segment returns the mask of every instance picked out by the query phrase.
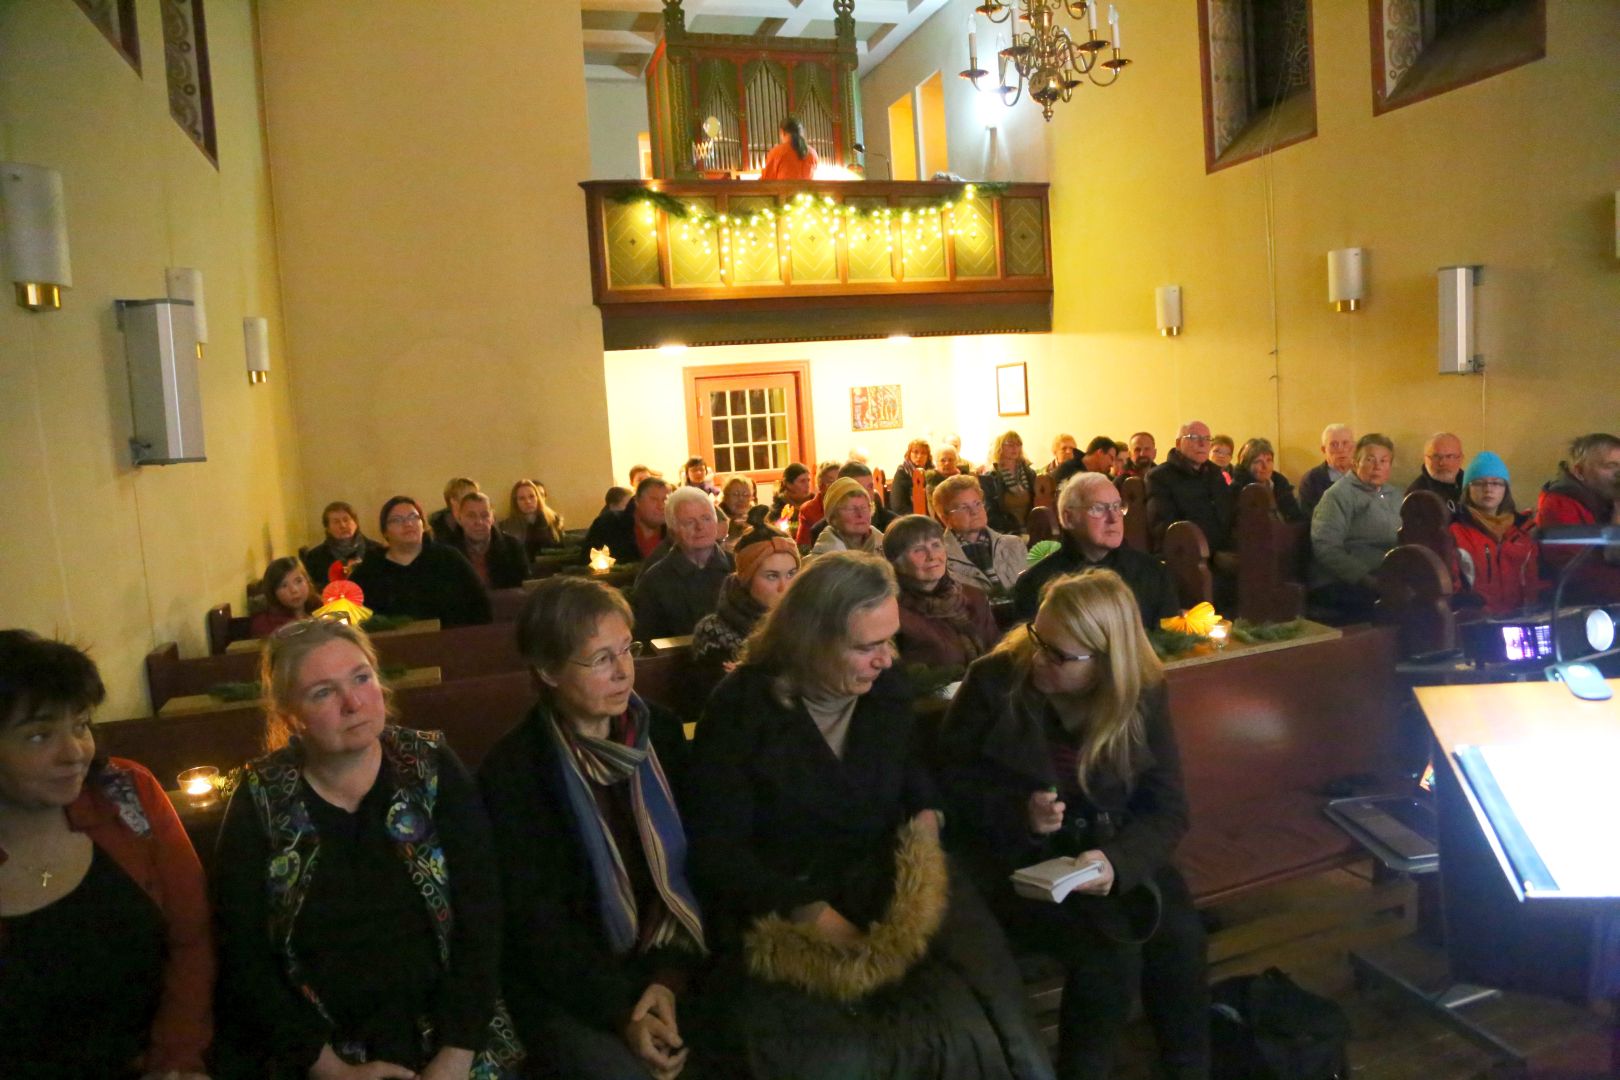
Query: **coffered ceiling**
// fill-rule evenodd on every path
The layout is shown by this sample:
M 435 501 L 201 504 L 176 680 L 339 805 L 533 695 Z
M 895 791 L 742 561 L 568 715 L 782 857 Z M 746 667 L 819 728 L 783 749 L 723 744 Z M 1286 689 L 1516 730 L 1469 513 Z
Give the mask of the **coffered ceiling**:
M 662 0 L 580 0 L 587 79 L 628 80 L 641 78 L 659 36 L 662 24 Z M 825 38 L 834 37 L 833 0 L 683 0 L 687 29 L 699 33 Z M 860 62 L 859 73 L 866 74 L 948 0 L 855 0 L 854 12 Z

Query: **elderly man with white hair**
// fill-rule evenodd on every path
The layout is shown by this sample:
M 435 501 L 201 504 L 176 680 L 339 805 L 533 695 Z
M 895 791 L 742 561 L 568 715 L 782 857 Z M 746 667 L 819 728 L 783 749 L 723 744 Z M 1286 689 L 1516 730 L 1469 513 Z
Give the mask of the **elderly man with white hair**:
M 641 640 L 690 634 L 699 619 L 715 611 L 723 582 L 732 569 L 732 562 L 719 545 L 720 533 L 715 509 L 707 494 L 697 487 L 681 487 L 669 493 L 664 508 L 670 551 L 645 569 L 635 582 L 633 597 L 636 636 Z
M 1063 535 L 1060 548 L 1021 574 L 1013 590 L 1014 608 L 1020 619 L 1034 619 L 1043 587 L 1054 578 L 1095 567 L 1112 570 L 1122 578 L 1135 597 L 1145 627 L 1157 627 L 1159 619 L 1176 614 L 1179 608 L 1175 586 L 1165 566 L 1152 556 L 1123 545 L 1125 508 L 1118 491 L 1106 475 L 1087 472 L 1072 477 L 1059 492 L 1057 507 Z
M 1302 510 L 1308 518 L 1327 489 L 1352 470 L 1356 438 L 1351 426 L 1341 423 L 1331 423 L 1324 428 L 1321 437 L 1323 463 L 1308 471 L 1300 480 L 1297 491 Z

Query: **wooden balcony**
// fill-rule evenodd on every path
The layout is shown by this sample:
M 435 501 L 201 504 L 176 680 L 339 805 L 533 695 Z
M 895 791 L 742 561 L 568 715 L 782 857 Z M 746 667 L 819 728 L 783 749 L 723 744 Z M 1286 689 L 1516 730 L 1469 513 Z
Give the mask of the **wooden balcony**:
M 938 334 L 1050 331 L 1052 287 L 1047 184 L 969 185 L 944 182 L 659 180 L 585 182 L 594 300 L 601 311 L 607 349 Z

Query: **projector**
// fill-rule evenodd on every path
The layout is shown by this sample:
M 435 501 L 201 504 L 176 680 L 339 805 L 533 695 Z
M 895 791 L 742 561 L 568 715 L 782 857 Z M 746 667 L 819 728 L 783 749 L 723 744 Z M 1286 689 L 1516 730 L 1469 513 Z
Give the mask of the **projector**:
M 1528 663 L 1551 660 L 1555 657 L 1554 621 L 1550 611 L 1512 618 L 1485 619 L 1458 625 L 1465 656 L 1477 664 Z M 1564 608 L 1557 620 L 1566 656 L 1605 652 L 1613 647 L 1615 639 L 1615 619 L 1605 608 Z

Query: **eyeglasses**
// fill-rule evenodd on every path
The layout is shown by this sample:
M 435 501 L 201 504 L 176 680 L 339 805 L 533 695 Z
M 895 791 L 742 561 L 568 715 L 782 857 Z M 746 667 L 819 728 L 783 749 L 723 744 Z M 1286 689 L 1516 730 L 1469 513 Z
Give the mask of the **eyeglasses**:
M 1209 443 L 1213 437 L 1208 435 L 1187 434 L 1180 437 L 1181 440 L 1201 445 Z
M 1093 654 L 1086 653 L 1072 654 L 1063 653 L 1044 641 L 1036 630 L 1033 621 L 1026 624 L 1026 628 L 1029 636 L 1043 655 L 1052 663 L 1059 666 L 1070 663 L 1093 659 Z
M 1102 520 L 1114 515 L 1122 517 L 1128 513 L 1128 508 L 1120 501 L 1091 503 L 1083 509 L 1090 518 Z
M 414 512 L 404 515 L 396 515 L 388 517 L 384 523 L 388 526 L 406 526 L 414 524 L 420 524 L 423 520 L 420 514 Z
M 984 510 L 985 504 L 981 501 L 976 501 L 967 503 L 960 503 L 946 512 L 947 516 L 960 514 L 971 515 Z
M 1475 479 L 1470 482 L 1470 486 L 1478 486 L 1490 489 L 1506 489 L 1507 485 L 1506 481 L 1494 478 Z
M 568 659 L 568 663 L 588 669 L 594 675 L 605 675 L 613 670 L 618 660 L 626 656 L 634 658 L 643 655 L 644 645 L 639 641 L 632 641 L 621 650 L 603 649 L 587 660 Z

